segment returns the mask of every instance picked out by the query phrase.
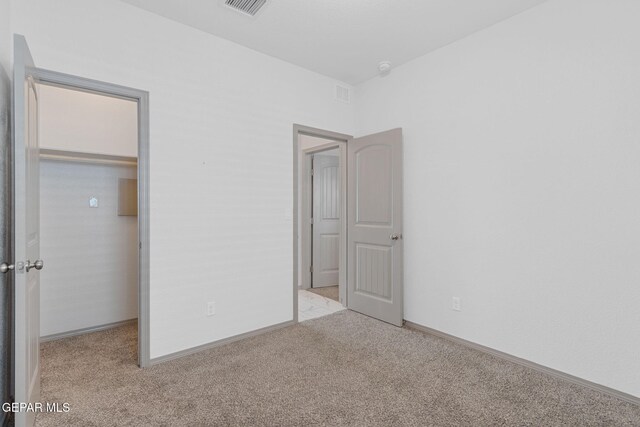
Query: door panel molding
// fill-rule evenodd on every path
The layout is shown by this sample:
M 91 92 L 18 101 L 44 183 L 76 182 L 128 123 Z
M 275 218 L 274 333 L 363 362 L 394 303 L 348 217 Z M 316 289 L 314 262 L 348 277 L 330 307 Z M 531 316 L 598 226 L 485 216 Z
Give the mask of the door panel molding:
M 371 191 L 373 194 L 363 194 L 359 191 L 356 192 L 354 200 L 355 204 L 355 223 L 361 225 L 380 226 L 384 227 L 393 226 L 393 213 L 391 209 L 393 197 L 393 189 L 391 185 L 391 177 L 393 173 L 392 155 L 390 146 L 376 144 L 363 147 L 354 152 L 356 189 L 364 188 L 364 191 Z M 358 185 L 362 178 L 372 181 L 371 185 L 363 186 Z
M 393 288 L 392 284 L 393 270 L 392 260 L 394 248 L 389 246 L 377 245 L 355 242 L 355 249 L 356 253 L 355 262 L 356 269 L 355 274 L 354 292 L 363 294 L 390 302 L 393 302 Z

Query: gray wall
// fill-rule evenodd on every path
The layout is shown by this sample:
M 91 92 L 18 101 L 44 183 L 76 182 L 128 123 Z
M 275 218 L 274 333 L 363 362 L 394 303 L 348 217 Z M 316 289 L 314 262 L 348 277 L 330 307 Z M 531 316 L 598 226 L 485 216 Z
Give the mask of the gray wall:
M 137 216 L 118 216 L 118 190 L 119 178 L 136 178 L 136 166 L 121 166 L 42 160 L 40 166 L 41 210 L 41 255 L 47 266 L 40 274 L 41 288 L 41 337 L 137 318 Z M 89 200 L 92 196 L 98 198 L 98 208 L 89 208 Z

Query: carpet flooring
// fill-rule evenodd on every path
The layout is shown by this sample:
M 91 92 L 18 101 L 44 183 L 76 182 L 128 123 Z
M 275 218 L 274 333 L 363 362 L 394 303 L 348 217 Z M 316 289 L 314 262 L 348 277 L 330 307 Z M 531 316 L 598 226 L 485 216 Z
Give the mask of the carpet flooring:
M 70 413 L 44 413 L 37 416 L 37 426 L 314 426 L 318 425 L 397 426 L 640 426 L 640 407 L 551 377 L 442 339 L 411 330 L 398 328 L 346 310 L 331 315 L 157 365 L 143 370 L 136 367 L 136 328 L 128 326 L 42 344 L 42 402 L 69 402 Z
M 339 302 L 339 286 L 328 286 L 330 287 L 311 288 L 306 290 L 310 292 L 315 293 L 322 296 Z

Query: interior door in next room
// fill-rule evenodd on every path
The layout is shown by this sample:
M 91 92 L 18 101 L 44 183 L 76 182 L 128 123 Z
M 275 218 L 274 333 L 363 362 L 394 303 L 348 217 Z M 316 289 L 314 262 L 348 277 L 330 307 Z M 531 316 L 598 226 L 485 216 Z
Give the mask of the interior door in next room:
M 313 270 L 312 275 L 312 287 L 314 288 L 339 285 L 339 265 L 340 223 L 340 187 L 339 158 L 335 149 L 337 155 L 325 154 L 314 154 L 313 159 L 313 222 L 312 226 L 313 234 L 312 261 Z

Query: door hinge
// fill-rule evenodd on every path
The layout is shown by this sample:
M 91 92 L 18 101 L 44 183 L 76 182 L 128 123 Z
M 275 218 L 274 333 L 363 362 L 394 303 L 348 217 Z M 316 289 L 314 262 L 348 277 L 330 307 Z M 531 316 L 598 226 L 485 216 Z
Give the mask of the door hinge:
M 310 224 L 314 224 L 314 219 L 312 218 L 310 218 Z
M 310 174 L 313 178 L 314 174 L 314 169 L 311 169 L 310 172 Z
M 309 269 L 310 273 L 313 273 L 313 265 L 311 265 Z

